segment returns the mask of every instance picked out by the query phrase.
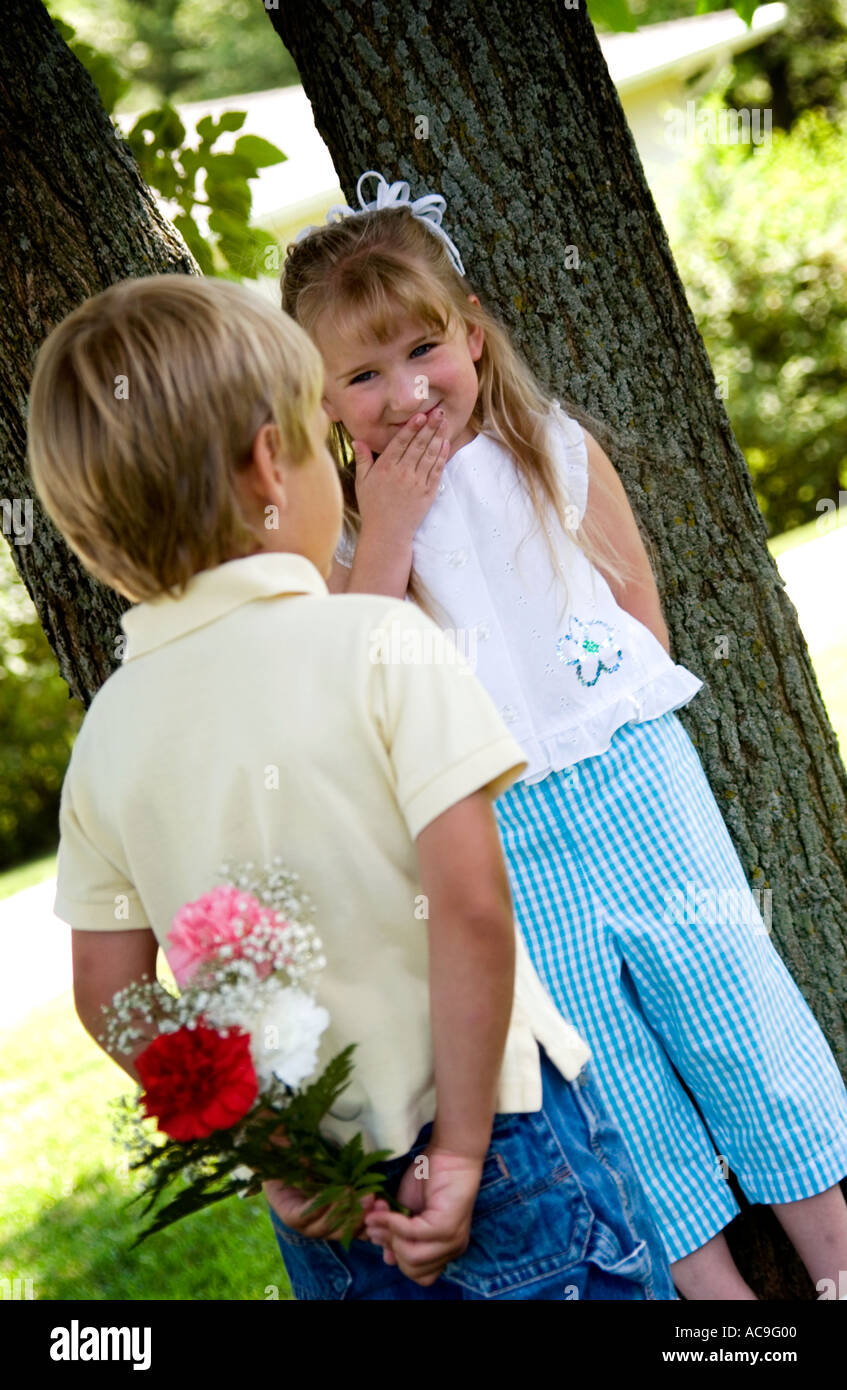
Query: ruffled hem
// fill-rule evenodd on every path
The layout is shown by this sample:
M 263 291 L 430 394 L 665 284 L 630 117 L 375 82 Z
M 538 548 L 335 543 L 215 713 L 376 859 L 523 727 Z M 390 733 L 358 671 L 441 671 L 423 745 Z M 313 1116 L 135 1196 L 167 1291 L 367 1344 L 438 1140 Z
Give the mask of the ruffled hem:
M 570 725 L 543 739 L 522 737 L 518 731 L 511 730 L 528 758 L 528 768 L 518 780 L 529 785 L 579 762 L 607 751 L 616 732 L 627 723 L 640 724 L 685 706 L 703 686 L 703 682 L 682 666 L 672 666 L 667 672 L 654 678 L 593 715 L 589 720 Z

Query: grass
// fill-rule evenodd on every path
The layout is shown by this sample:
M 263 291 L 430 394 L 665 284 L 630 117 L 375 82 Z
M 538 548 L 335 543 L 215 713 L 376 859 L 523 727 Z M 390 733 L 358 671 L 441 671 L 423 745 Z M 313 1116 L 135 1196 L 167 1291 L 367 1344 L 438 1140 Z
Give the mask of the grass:
M 28 861 L 0 874 L 0 899 L 5 898 L 54 876 L 56 871 L 56 852 Z
M 825 514 L 813 521 L 771 538 L 767 542 L 769 550 L 775 558 L 787 551 L 792 550 L 816 539 L 827 533 L 827 524 L 832 524 L 829 515 Z
M 0 1164 L 7 1178 L 0 1224 L 0 1278 L 32 1280 L 34 1298 L 49 1300 L 260 1300 L 291 1297 L 263 1198 L 234 1200 L 177 1224 L 131 1252 L 128 1247 L 141 1222 L 125 1205 L 133 1193 L 132 1180 L 120 1171 L 121 1151 L 112 1141 L 109 1099 L 132 1086 L 127 1077 L 99 1049 L 78 1023 L 69 993 L 32 1012 L 22 1026 L 4 1033 L 0 1069 L 0 1109 L 15 1122 L 3 1125 Z
M 828 716 L 837 736 L 843 762 L 847 759 L 847 647 L 841 645 L 827 648 L 811 654 L 814 668 L 823 698 Z
M 819 640 L 816 646 L 810 648 L 810 654 L 829 719 L 835 730 L 843 757 L 847 756 L 847 646 L 844 621 L 837 620 L 841 610 L 837 608 L 838 595 L 832 593 L 832 551 L 829 545 L 822 550 L 813 543 L 832 532 L 831 518 L 823 517 L 775 538 L 767 544 L 778 564 L 781 557 L 802 547 L 806 549 L 801 563 L 808 568 L 808 575 L 815 575 L 813 592 L 823 611 L 828 609 L 833 613 L 832 641 L 823 646 Z M 843 562 L 847 565 L 847 526 L 840 520 L 837 546 Z

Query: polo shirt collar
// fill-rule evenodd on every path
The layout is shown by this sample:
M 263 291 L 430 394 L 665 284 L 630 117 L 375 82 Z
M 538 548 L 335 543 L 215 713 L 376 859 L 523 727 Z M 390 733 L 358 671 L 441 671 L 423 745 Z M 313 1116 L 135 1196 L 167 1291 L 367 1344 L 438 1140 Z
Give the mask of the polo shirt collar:
M 314 564 L 305 557 L 294 553 L 265 552 L 233 560 L 197 573 L 190 579 L 182 596 L 165 593 L 127 609 L 121 617 L 121 625 L 127 639 L 123 664 L 214 621 L 236 608 L 253 600 L 287 594 L 328 595 L 327 585 Z

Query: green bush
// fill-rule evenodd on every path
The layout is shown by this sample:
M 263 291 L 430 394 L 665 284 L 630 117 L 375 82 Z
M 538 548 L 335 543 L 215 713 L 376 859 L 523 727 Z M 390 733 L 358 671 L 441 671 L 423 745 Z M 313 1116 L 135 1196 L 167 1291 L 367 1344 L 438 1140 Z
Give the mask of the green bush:
M 77 701 L 71 699 L 27 592 L 19 581 L 5 541 L 0 541 L 0 869 L 55 847 L 58 840 L 58 809 L 62 780 L 83 712 Z
M 816 503 L 827 498 L 836 500 L 847 482 L 847 122 L 832 124 L 818 111 L 801 115 L 789 134 L 774 130 L 771 144 L 705 144 L 694 156 L 668 225 L 672 246 L 695 318 L 706 343 L 736 436 L 750 466 L 760 506 L 774 535 L 817 518 Z

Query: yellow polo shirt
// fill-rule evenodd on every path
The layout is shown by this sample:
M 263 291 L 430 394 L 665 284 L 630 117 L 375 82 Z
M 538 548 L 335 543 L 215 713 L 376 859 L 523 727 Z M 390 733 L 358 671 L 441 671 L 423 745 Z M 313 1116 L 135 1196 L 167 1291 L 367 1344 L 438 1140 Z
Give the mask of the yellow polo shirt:
M 436 625 L 411 604 L 366 594 L 331 596 L 315 565 L 297 554 L 262 553 L 195 574 L 181 599 L 165 595 L 130 608 L 121 619 L 127 640 L 122 665 L 97 692 L 76 739 L 62 790 L 56 914 L 77 930 L 110 931 L 151 927 L 163 948 L 176 910 L 215 886 L 222 862 L 283 860 L 311 895 L 328 965 L 318 978 L 318 997 L 332 1017 L 321 1046 L 321 1065 L 344 1046 L 356 1042 L 354 1077 L 326 1131 L 342 1141 L 361 1129 L 367 1146 L 403 1154 L 436 1111 L 428 993 L 427 944 L 414 839 L 430 821 L 481 787 L 496 797 L 527 765 L 489 697 Z M 534 1111 L 542 1104 L 538 1041 L 567 1078 L 573 1080 L 590 1054 L 585 1043 L 553 1006 L 518 937 L 516 994 L 497 1103 L 500 1112 Z

